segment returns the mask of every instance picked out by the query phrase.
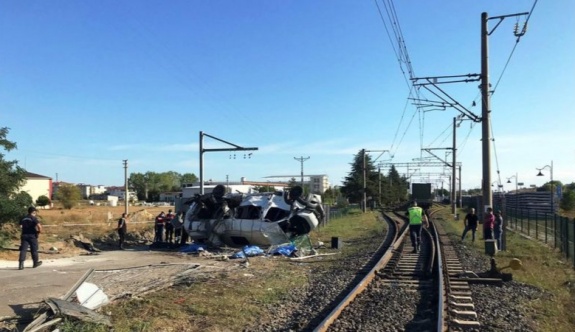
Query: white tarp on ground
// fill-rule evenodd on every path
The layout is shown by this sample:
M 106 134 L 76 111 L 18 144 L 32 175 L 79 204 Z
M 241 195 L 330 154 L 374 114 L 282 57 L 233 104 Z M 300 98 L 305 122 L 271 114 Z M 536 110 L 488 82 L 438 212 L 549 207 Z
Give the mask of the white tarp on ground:
M 78 301 L 81 305 L 85 307 L 93 310 L 101 306 L 106 305 L 109 301 L 108 296 L 104 293 L 102 289 L 96 285 L 88 282 L 84 282 L 76 291 L 76 296 Z

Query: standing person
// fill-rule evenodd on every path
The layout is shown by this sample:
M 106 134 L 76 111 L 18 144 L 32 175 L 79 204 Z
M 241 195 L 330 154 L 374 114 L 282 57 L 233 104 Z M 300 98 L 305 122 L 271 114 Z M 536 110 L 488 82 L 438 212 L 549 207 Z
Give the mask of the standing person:
M 175 217 L 174 213 L 173 215 L 171 208 L 165 217 L 165 223 L 164 221 L 166 234 L 165 235 L 165 242 L 172 243 L 173 239 L 174 227 L 172 223 L 172 221 Z
M 119 237 L 119 248 L 120 250 L 124 250 L 124 246 L 123 246 L 125 238 L 125 234 L 127 233 L 127 229 L 126 218 L 127 217 L 126 213 L 122 213 L 121 217 L 118 221 L 118 225 L 116 229 L 118 233 Z
M 174 228 L 175 243 L 177 244 L 180 243 L 182 232 L 184 213 L 185 212 L 183 212 L 176 214 L 176 217 L 172 220 L 172 224 Z
M 488 207 L 486 213 L 485 211 L 483 226 L 484 240 L 491 239 L 493 239 L 493 233 L 495 221 L 495 217 L 493 213 L 493 209 L 490 207 Z
M 155 219 L 155 234 L 154 243 L 158 243 L 163 242 L 164 221 L 165 213 L 162 211 Z
M 21 231 L 21 240 L 19 260 L 19 270 L 23 270 L 27 252 L 29 246 L 30 248 L 31 254 L 33 261 L 33 269 L 41 265 L 42 265 L 42 261 L 39 261 L 38 252 L 38 236 L 42 231 L 42 227 L 37 218 L 36 217 L 37 211 L 35 207 L 29 207 L 27 216 L 26 216 L 20 221 Z
M 461 237 L 461 241 L 465 241 L 464 240 L 468 231 L 472 231 L 472 242 L 476 241 L 475 240 L 475 236 L 478 224 L 478 217 L 475 213 L 475 209 L 474 208 L 470 208 L 468 213 L 466 215 L 464 220 L 464 224 L 465 228 L 463 232 Z
M 409 221 L 409 225 L 410 237 L 413 248 L 413 253 L 417 253 L 420 249 L 421 239 L 421 231 L 422 223 L 425 222 L 426 227 L 429 227 L 427 216 L 424 212 L 422 208 L 417 206 L 417 202 L 413 201 L 412 206 L 408 210 Z
M 180 245 L 185 245 L 188 241 L 189 237 L 188 230 L 187 231 L 185 226 L 186 216 L 186 212 L 184 211 L 182 211 L 182 225 L 181 234 Z M 188 225 L 189 228 L 191 228 L 191 225 Z
M 503 230 L 504 222 L 502 217 L 502 213 L 499 209 L 495 214 L 494 233 L 494 239 L 496 240 L 497 244 L 497 249 L 501 251 L 501 243 L 502 245 L 501 237 Z

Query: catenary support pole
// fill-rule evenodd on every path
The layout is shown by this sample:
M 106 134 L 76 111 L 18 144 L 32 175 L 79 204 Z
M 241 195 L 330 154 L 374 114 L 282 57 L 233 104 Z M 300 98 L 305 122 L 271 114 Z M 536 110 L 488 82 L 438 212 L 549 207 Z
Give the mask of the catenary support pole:
M 481 85 L 482 107 L 482 175 L 483 181 L 482 185 L 483 199 L 483 205 L 482 212 L 484 212 L 486 207 L 492 207 L 491 175 L 490 162 L 490 146 L 491 142 L 490 133 L 490 87 L 489 78 L 488 39 L 489 35 L 488 28 L 488 14 L 484 11 L 481 15 Z
M 456 145 L 456 117 L 454 117 L 453 120 L 453 136 L 452 159 L 452 172 L 451 195 L 451 203 L 452 215 L 455 216 L 456 212 L 456 180 L 457 182 L 456 171 L 457 167 L 456 166 L 456 150 L 457 152 Z

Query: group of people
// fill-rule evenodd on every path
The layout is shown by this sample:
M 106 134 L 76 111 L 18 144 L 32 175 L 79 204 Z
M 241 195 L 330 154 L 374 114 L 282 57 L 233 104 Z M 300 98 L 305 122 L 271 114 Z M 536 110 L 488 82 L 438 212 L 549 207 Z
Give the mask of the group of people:
M 154 243 L 159 243 L 163 242 L 170 243 L 179 243 L 182 235 L 182 231 L 184 218 L 184 212 L 176 214 L 172 213 L 171 208 L 166 215 L 163 211 L 155 218 L 155 232 Z
M 180 243 L 183 236 L 183 226 L 184 212 L 173 214 L 171 208 L 167 214 L 163 211 L 155 217 L 154 224 L 155 233 L 153 243 L 160 243 L 165 242 L 168 243 Z M 116 230 L 117 230 L 119 238 L 119 249 L 124 251 L 124 243 L 127 230 L 126 220 L 127 216 L 124 212 L 118 222 Z
M 19 262 L 18 269 L 23 271 L 28 249 L 30 249 L 33 262 L 33 268 L 39 267 L 43 262 L 39 260 L 38 249 L 38 238 L 42 230 L 42 226 L 37 217 L 37 209 L 34 207 L 29 207 L 27 211 L 27 215 L 21 219 L 19 223 L 21 230 L 21 238 L 19 256 Z M 158 242 L 179 243 L 183 237 L 182 231 L 183 227 L 184 212 L 174 215 L 170 209 L 166 215 L 163 211 L 155 218 L 155 237 L 154 242 Z M 118 220 L 116 230 L 119 237 L 119 249 L 123 251 L 124 247 L 125 237 L 127 233 L 127 214 L 123 212 L 121 216 Z M 164 228 L 165 230 L 165 239 L 164 236 Z
M 417 205 L 417 202 L 414 201 L 408 209 L 407 214 L 409 218 L 409 230 L 411 243 L 413 247 L 413 253 L 417 253 L 420 250 L 422 226 L 429 227 L 429 223 L 426 211 Z M 486 208 L 486 210 L 483 220 L 483 238 L 486 240 L 490 239 L 496 241 L 498 250 L 501 250 L 501 238 L 504 224 L 501 211 L 499 210 L 494 213 L 492 207 Z M 472 242 L 475 241 L 476 232 L 479 222 L 479 218 L 476 214 L 474 208 L 470 208 L 464 219 L 464 225 L 465 227 L 460 240 L 463 241 L 470 230 L 472 234 Z
M 487 239 L 496 240 L 498 250 L 501 249 L 501 237 L 503 230 L 504 223 L 501 211 L 499 210 L 494 213 L 492 208 L 490 207 L 486 209 L 483 220 L 483 237 L 486 241 Z M 475 242 L 475 236 L 478 225 L 479 219 L 475 212 L 475 208 L 470 208 L 464 219 L 464 225 L 465 227 L 460 240 L 463 241 L 470 230 L 472 234 L 472 242 Z

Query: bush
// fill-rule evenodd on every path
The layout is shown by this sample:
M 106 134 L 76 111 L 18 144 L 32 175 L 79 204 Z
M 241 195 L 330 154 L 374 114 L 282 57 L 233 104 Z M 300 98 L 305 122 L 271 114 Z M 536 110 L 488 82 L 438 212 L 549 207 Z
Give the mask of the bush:
M 36 205 L 42 207 L 46 207 L 44 206 L 50 205 L 51 201 L 47 196 L 43 195 L 41 197 L 40 195 L 36 201 Z

